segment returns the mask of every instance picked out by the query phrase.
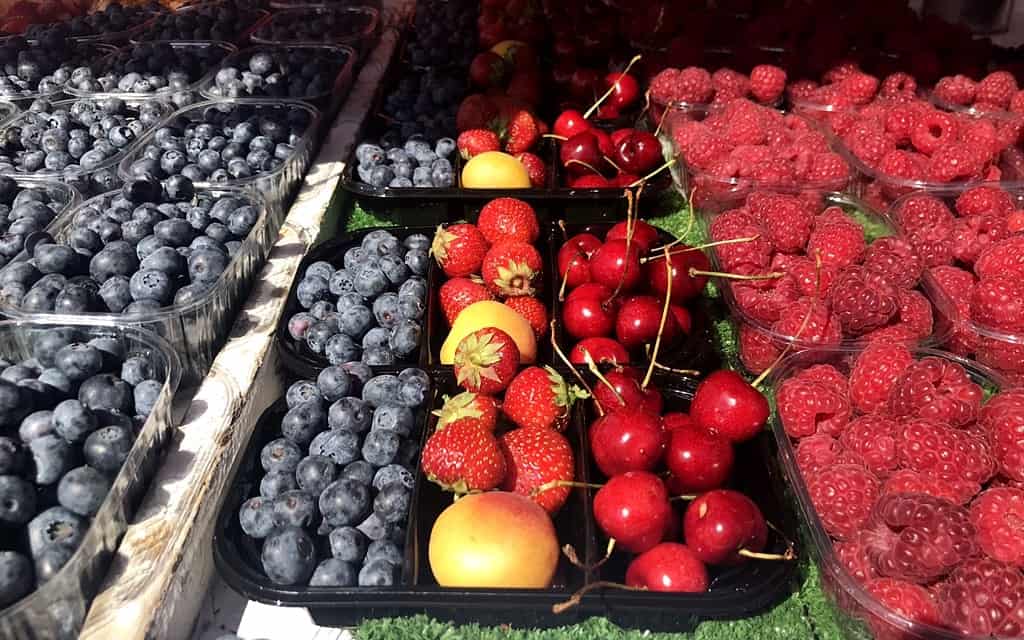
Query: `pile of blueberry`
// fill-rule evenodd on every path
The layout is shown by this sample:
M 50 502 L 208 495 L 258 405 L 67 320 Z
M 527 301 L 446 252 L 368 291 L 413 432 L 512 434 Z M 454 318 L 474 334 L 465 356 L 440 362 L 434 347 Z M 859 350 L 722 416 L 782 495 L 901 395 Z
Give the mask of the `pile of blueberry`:
M 136 5 L 123 5 L 117 2 L 113 2 L 101 10 L 82 16 L 75 16 L 66 21 L 44 25 L 30 25 L 25 34 L 27 38 L 39 38 L 49 34 L 66 38 L 77 38 L 122 33 L 150 19 L 155 13 L 164 11 L 158 2 Z
M 305 99 L 319 98 L 330 93 L 338 74 L 347 61 L 343 54 L 331 48 L 282 46 L 253 49 L 239 54 L 232 65 L 222 67 L 216 74 L 213 85 L 206 92 L 216 98 L 259 97 Z
M 142 180 L 127 182 L 120 193 L 106 194 L 81 206 L 59 243 L 46 236 L 33 238 L 33 245 L 25 247 L 31 259 L 12 262 L 0 271 L 0 295 L 6 303 L 33 312 L 80 313 L 85 312 L 144 313 L 193 301 L 214 286 L 260 217 L 260 209 L 246 198 L 225 194 L 195 193 L 189 180 L 180 177 L 163 183 Z
M 331 366 L 321 372 L 316 381 L 304 380 L 294 383 L 285 394 L 288 410 L 270 442 L 260 452 L 262 471 L 258 494 L 245 501 L 238 512 L 242 531 L 252 539 L 262 540 L 261 562 L 264 573 L 274 584 L 342 587 L 361 586 L 391 586 L 399 580 L 404 561 L 406 525 L 411 503 L 420 426 L 430 384 L 428 374 L 418 369 L 406 369 L 397 375 L 373 376 L 365 365 Z
M 255 24 L 263 14 L 249 2 L 221 1 L 219 2 L 203 3 L 174 12 L 161 14 L 155 21 L 137 40 L 141 42 L 180 40 L 203 41 L 201 40 L 232 41 L 237 39 Z
M 417 73 L 403 76 L 397 83 L 395 87 L 385 98 L 382 110 L 387 117 L 395 121 L 389 128 L 403 140 L 419 133 L 429 139 L 436 139 L 453 134 L 456 130 L 456 114 L 466 91 L 465 72 L 447 72 L 434 69 L 424 73 Z
M 443 0 L 426 0 L 417 2 L 416 14 L 413 27 L 406 45 L 406 57 L 411 64 L 421 67 L 451 65 L 467 69 L 479 49 L 477 39 L 477 22 L 478 2 L 466 0 L 455 1 Z
M 84 93 L 130 93 L 149 94 L 157 92 L 167 92 L 173 94 L 172 101 L 180 107 L 191 104 L 196 98 L 187 90 L 221 62 L 230 51 L 218 43 L 208 43 L 175 46 L 169 43 L 158 42 L 154 43 L 142 43 L 119 50 L 107 59 L 95 73 L 90 65 L 74 69 L 68 87 Z
M 53 220 L 66 203 L 58 200 L 46 188 L 32 187 L 21 187 L 9 176 L 0 176 L 0 251 L 0 266 L 4 265 L 19 254 L 24 248 L 25 239 L 28 235 L 45 229 Z
M 55 576 L 77 549 L 132 447 L 134 439 L 158 400 L 164 383 L 150 356 L 143 353 L 127 353 L 121 340 L 112 336 L 91 338 L 74 328 L 57 328 L 38 332 L 32 340 L 32 357 L 16 363 L 0 359 L 0 495 L 0 527 L 5 533 L 0 539 L 0 609 L 16 601 Z
M 375 15 L 364 7 L 335 9 L 331 8 L 297 9 L 284 11 L 274 14 L 270 21 L 258 28 L 252 38 L 257 41 L 286 43 L 291 42 L 341 42 L 350 43 L 362 36 L 370 27 Z
M 250 178 L 277 170 L 294 154 L 295 148 L 312 124 L 312 113 L 306 109 L 284 103 L 276 105 L 228 104 L 224 103 L 191 109 L 156 130 L 151 140 L 136 154 L 128 169 L 130 176 L 163 179 L 175 176 L 183 176 L 195 182 L 223 183 Z M 168 159 L 168 152 L 176 152 Z
M 356 148 L 357 174 L 362 182 L 375 187 L 406 188 L 410 187 L 443 188 L 455 186 L 454 171 L 451 158 L 456 148 L 456 142 L 450 138 L 441 138 L 433 147 L 419 135 L 414 136 L 400 145 L 391 145 L 388 138 L 383 139 L 381 144 L 362 143 Z
M 77 44 L 62 37 L 45 37 L 30 45 L 23 37 L 0 38 L 0 98 L 14 98 L 29 97 L 37 94 L 51 95 L 57 92 L 70 80 L 72 71 L 81 65 L 97 60 L 100 56 L 95 46 L 83 44 Z
M 375 230 L 368 233 L 357 246 L 350 247 L 344 254 L 343 267 L 337 269 L 328 262 L 320 261 L 309 265 L 296 288 L 296 297 L 303 310 L 289 317 L 288 330 L 291 336 L 315 354 L 324 356 L 331 365 L 360 361 L 365 365 L 386 366 L 410 359 L 419 348 L 423 332 L 422 323 L 425 314 L 427 289 L 425 277 L 429 261 L 430 238 L 422 234 L 413 234 L 401 241 L 387 230 Z

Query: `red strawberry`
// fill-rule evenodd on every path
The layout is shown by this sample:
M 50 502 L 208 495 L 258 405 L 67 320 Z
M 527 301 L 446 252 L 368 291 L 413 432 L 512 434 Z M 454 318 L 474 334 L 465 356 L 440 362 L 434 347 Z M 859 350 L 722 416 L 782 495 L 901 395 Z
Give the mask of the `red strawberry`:
M 485 255 L 488 251 L 488 243 L 477 227 L 471 224 L 455 224 L 447 227 L 439 226 L 435 234 L 431 247 L 431 252 L 447 276 L 452 277 L 467 276 L 479 271 L 484 260 Z
M 987 442 L 964 431 L 950 428 L 939 423 L 921 419 L 904 420 L 898 432 L 897 443 L 901 467 L 928 474 L 934 477 L 946 480 L 965 480 L 982 484 L 987 481 L 996 473 L 997 461 Z
M 469 392 L 462 392 L 450 398 L 446 398 L 444 403 L 440 409 L 433 412 L 438 418 L 436 429 L 441 430 L 450 425 L 466 423 L 483 429 L 490 432 L 494 431 L 497 422 L 498 406 L 493 397 L 481 394 Z
M 500 443 L 505 459 L 507 472 L 500 488 L 531 498 L 549 513 L 554 514 L 565 504 L 570 492 L 570 487 L 549 488 L 534 495 L 534 490 L 557 481 L 572 481 L 574 477 L 574 456 L 568 440 L 561 434 L 550 429 L 540 428 L 518 428 L 501 435 Z
M 897 380 L 890 393 L 889 408 L 895 417 L 918 417 L 942 422 L 954 427 L 963 427 L 976 420 L 981 407 L 983 393 L 981 387 L 973 382 L 962 366 L 952 361 L 937 357 L 925 357 L 909 365 Z
M 448 280 L 442 284 L 439 290 L 439 298 L 442 310 L 449 326 L 453 324 L 459 313 L 465 308 L 476 302 L 487 300 L 493 300 L 493 296 L 483 284 L 464 277 L 459 277 Z
M 922 586 L 905 581 L 889 578 L 878 578 L 869 581 L 864 585 L 867 592 L 886 607 L 918 623 L 932 625 L 939 625 L 941 620 L 937 606 L 931 593 Z M 879 618 L 870 618 L 869 623 L 879 640 L 886 640 L 903 637 L 902 633 L 897 632 L 895 626 L 884 622 Z
M 853 407 L 864 413 L 872 413 L 887 409 L 890 391 L 904 371 L 913 361 L 913 357 L 906 347 L 899 344 L 871 343 L 855 359 L 849 378 L 850 396 Z
M 477 220 L 477 227 L 486 239 L 493 244 L 513 240 L 533 244 L 539 236 L 539 226 L 534 209 L 526 202 L 515 198 L 503 197 L 492 200 L 482 207 Z
M 506 299 L 504 304 L 511 308 L 525 318 L 530 325 L 538 339 L 544 337 L 547 333 L 549 326 L 547 310 L 543 302 L 534 297 L 528 296 L 517 296 Z
M 505 297 L 531 296 L 536 293 L 536 284 L 541 275 L 542 259 L 536 248 L 529 244 L 517 241 L 506 241 L 492 246 L 483 258 L 482 275 L 486 285 L 494 294 Z
M 523 152 L 515 155 L 516 159 L 526 168 L 530 181 L 532 187 L 538 188 L 545 187 L 547 180 L 547 172 L 545 162 L 537 155 L 530 152 Z
M 969 510 L 970 518 L 978 533 L 978 543 L 984 553 L 995 560 L 1019 567 L 1024 566 L 1024 532 L 1020 526 L 1024 518 L 1024 491 L 1016 488 L 1002 487 L 988 489 L 980 494 L 972 503 Z
M 845 450 L 855 453 L 864 464 L 879 477 L 884 477 L 898 467 L 897 442 L 898 423 L 889 417 L 877 415 L 864 415 L 855 419 L 848 424 L 840 437 L 840 442 Z
M 484 152 L 500 150 L 500 141 L 497 135 L 493 132 L 487 129 L 470 129 L 461 133 L 458 137 L 457 142 L 457 146 L 463 159 L 467 160 Z
M 949 576 L 935 588 L 934 592 L 939 603 L 942 620 L 949 626 L 966 637 L 1008 637 L 1019 636 L 1024 623 L 1024 576 L 1019 569 L 983 557 L 968 560 L 953 570 Z
M 439 431 L 435 431 L 426 441 L 421 456 L 421 467 L 427 478 L 448 490 L 460 493 L 472 491 L 485 491 L 495 488 L 503 481 L 506 470 L 505 461 L 494 435 L 481 427 L 463 422 L 456 422 Z
M 870 515 L 873 506 L 879 494 L 879 481 L 871 472 L 862 466 L 849 464 L 837 464 L 812 473 L 807 478 L 807 487 L 812 503 L 828 533 L 839 540 L 849 539 L 860 530 Z
M 453 359 L 453 370 L 459 385 L 471 392 L 487 394 L 497 393 L 506 388 L 513 377 L 520 363 L 519 349 L 513 339 L 503 330 L 493 327 L 485 327 L 466 336 L 458 343 Z
M 533 115 L 529 111 L 521 110 L 514 114 L 509 124 L 505 146 L 507 152 L 513 155 L 528 151 L 534 146 L 539 139 L 539 132 Z
M 530 367 L 521 371 L 510 383 L 505 394 L 503 408 L 505 414 L 514 424 L 525 428 L 532 427 L 564 430 L 567 425 L 573 403 L 578 398 L 585 397 L 585 394 L 573 385 L 568 385 L 560 374 L 550 367 Z
M 940 479 L 933 476 L 929 473 L 922 473 L 908 469 L 901 469 L 893 473 L 885 479 L 882 489 L 882 494 L 899 493 L 920 493 L 951 501 L 956 504 L 963 505 L 970 501 L 972 497 L 980 491 L 980 485 L 976 482 L 957 479 Z

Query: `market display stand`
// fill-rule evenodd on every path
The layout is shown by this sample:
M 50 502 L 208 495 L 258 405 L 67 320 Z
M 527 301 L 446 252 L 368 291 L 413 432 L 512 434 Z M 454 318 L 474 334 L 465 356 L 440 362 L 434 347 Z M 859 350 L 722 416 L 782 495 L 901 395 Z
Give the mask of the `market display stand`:
M 259 414 L 282 392 L 274 345 L 274 332 L 284 308 L 286 294 L 303 255 L 314 242 L 333 199 L 346 156 L 350 151 L 399 42 L 400 30 L 386 26 L 375 50 L 371 52 L 343 107 L 325 139 L 286 218 L 277 241 L 249 297 L 237 317 L 227 342 L 193 396 L 166 458 L 123 541 L 100 594 L 95 599 L 80 637 L 86 640 L 150 638 L 188 638 L 214 572 L 210 541 L 216 516 L 230 479 Z M 406 18 L 413 4 L 410 0 L 384 0 L 384 10 L 393 26 Z

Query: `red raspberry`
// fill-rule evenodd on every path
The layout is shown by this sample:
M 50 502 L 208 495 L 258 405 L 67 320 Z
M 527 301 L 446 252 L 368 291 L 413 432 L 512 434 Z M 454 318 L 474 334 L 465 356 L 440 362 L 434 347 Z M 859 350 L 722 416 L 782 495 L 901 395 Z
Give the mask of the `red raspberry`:
M 1009 233 L 1014 234 L 1024 233 L 1024 209 L 1017 209 L 1009 214 L 1007 217 L 1007 226 Z
M 781 421 L 785 431 L 791 438 L 802 438 L 820 433 L 836 436 L 843 432 L 850 418 L 850 408 L 847 399 L 817 382 L 798 378 L 788 378 L 779 387 L 777 394 L 777 405 Z
M 863 264 L 864 268 L 874 276 L 899 289 L 910 289 L 916 286 L 923 272 L 923 267 L 912 246 L 904 240 L 894 237 L 886 237 L 877 240 L 865 249 Z
M 855 453 L 871 471 L 882 479 L 898 467 L 898 460 L 896 438 L 898 423 L 892 418 L 881 415 L 864 415 L 850 421 L 840 436 L 840 442 L 845 450 Z
M 650 94 L 653 101 L 658 104 L 663 105 L 669 105 L 678 100 L 676 93 L 676 89 L 679 72 L 679 69 L 667 68 L 657 74 L 650 82 Z
M 839 464 L 820 470 L 806 478 L 808 491 L 811 501 L 827 532 L 833 537 L 839 540 L 847 540 L 860 530 L 869 517 L 879 494 L 879 480 L 868 470 L 862 466 L 847 464 Z
M 949 576 L 934 589 L 934 595 L 938 603 L 943 622 L 968 637 L 998 637 L 1002 638 L 1019 637 L 1024 633 L 1024 576 L 1018 568 L 999 563 L 987 558 L 975 558 L 968 560 L 953 570 Z
M 987 186 L 979 186 L 967 190 L 958 197 L 955 204 L 955 209 L 959 215 L 965 217 L 990 214 L 1004 217 L 1014 210 L 1013 200 L 1009 194 L 999 187 Z
M 715 90 L 715 97 L 716 101 L 725 101 L 733 99 L 746 97 L 750 90 L 750 82 L 747 76 L 734 70 L 727 68 L 720 68 L 712 74 L 712 84 Z
M 954 227 L 954 217 L 945 204 L 939 199 L 929 195 L 911 196 L 904 201 L 896 214 L 897 222 L 908 237 L 925 266 L 936 266 L 940 264 L 948 264 L 952 258 L 952 235 Z
M 818 217 L 817 221 L 808 241 L 806 254 L 813 259 L 816 255 L 820 257 L 821 264 L 838 270 L 856 263 L 860 261 L 866 246 L 863 231 L 860 226 L 846 218 L 844 214 L 840 214 L 841 217 L 829 216 L 827 211 Z
M 866 591 L 881 604 L 916 623 L 930 625 L 940 625 L 939 610 L 931 593 L 922 586 L 905 581 L 889 578 L 878 578 L 867 582 L 864 586 Z M 897 638 L 903 638 L 905 634 L 897 630 L 896 626 L 880 618 L 870 617 L 868 622 L 878 640 L 893 640 Z
M 780 158 L 775 158 L 760 163 L 752 167 L 748 177 L 753 181 L 768 185 L 772 185 L 787 186 L 795 183 L 796 177 L 794 168 L 790 162 Z
M 827 434 L 820 433 L 800 439 L 796 446 L 795 456 L 798 467 L 804 475 L 809 475 L 836 464 L 843 450 L 838 440 Z
M 877 572 L 867 555 L 865 545 L 859 540 L 860 536 L 854 536 L 851 540 L 834 543 L 833 548 L 841 564 L 853 578 L 862 584 L 879 576 Z
M 861 72 L 856 72 L 849 75 L 839 82 L 839 90 L 841 95 L 856 105 L 866 104 L 874 98 L 879 86 L 879 81 L 877 77 Z
M 1001 472 L 1013 480 L 1024 481 L 1024 389 L 1016 389 L 996 394 L 981 410 L 979 421 L 992 436 L 995 444 L 995 451 L 999 460 Z
M 805 179 L 808 183 L 819 185 L 836 185 L 850 179 L 851 173 L 848 163 L 837 153 L 831 152 L 815 153 L 811 159 L 810 168 L 806 174 Z
M 881 575 L 917 583 L 926 583 L 944 576 L 964 559 L 972 557 L 977 553 L 976 532 L 965 509 L 949 501 L 921 494 L 887 494 L 878 499 L 863 535 L 867 554 Z
M 974 320 L 986 326 L 1007 331 L 1024 331 L 1024 281 L 1014 276 L 1003 275 L 981 279 L 974 288 L 971 299 L 971 315 Z
M 893 473 L 883 482 L 882 494 L 901 493 L 920 493 L 947 500 L 960 505 L 966 504 L 975 495 L 981 490 L 978 483 L 964 480 L 935 478 L 928 473 L 922 473 L 907 469 L 902 469 Z
M 957 140 L 959 128 L 953 115 L 945 113 L 932 109 L 919 114 L 910 133 L 911 142 L 915 149 L 927 155 L 932 155 L 942 147 L 951 144 Z
M 786 84 L 786 72 L 781 68 L 771 65 L 758 65 L 753 68 L 750 75 L 750 92 L 754 98 L 763 103 L 770 104 L 776 102 L 783 94 Z
M 851 152 L 864 163 L 871 167 L 877 167 L 884 156 L 895 149 L 895 143 L 879 131 L 860 131 L 848 133 L 845 139 Z
M 1006 378 L 1008 383 L 1014 386 L 1024 386 L 1024 344 L 1008 342 L 1002 339 L 978 335 L 976 339 L 976 358 L 981 364 L 995 369 Z
M 904 371 L 913 361 L 913 357 L 905 346 L 897 344 L 879 344 L 870 344 L 855 358 L 849 379 L 851 401 L 854 408 L 864 413 L 880 412 L 887 409 L 890 391 Z
M 837 83 L 841 81 L 845 78 L 854 73 L 861 72 L 857 63 L 848 61 L 839 63 L 835 65 L 823 74 L 823 81 L 827 83 Z
M 1018 279 L 1024 279 L 1024 235 L 1014 235 L 993 244 L 981 252 L 976 261 L 973 268 L 976 275 L 983 279 L 1005 275 Z
M 685 142 L 685 146 L 680 143 L 680 149 L 684 156 L 684 160 L 693 167 L 702 170 L 709 168 L 719 159 L 728 155 L 734 145 L 720 136 L 713 133 L 704 127 L 697 135 Z
M 772 323 L 778 320 L 782 310 L 795 303 L 800 298 L 795 283 L 790 277 L 776 279 L 735 282 L 731 284 L 731 291 L 739 310 L 757 322 Z M 755 275 L 763 272 L 765 268 L 745 263 L 732 271 L 742 275 Z
M 879 92 L 882 97 L 893 99 L 904 97 L 915 97 L 917 90 L 917 84 L 914 77 L 906 73 L 901 72 L 897 72 L 886 76 L 881 85 Z
M 942 291 L 950 298 L 957 301 L 969 302 L 975 283 L 975 277 L 969 272 L 954 266 L 944 265 L 928 269 L 928 273 Z
M 1006 71 L 996 71 L 983 78 L 978 84 L 975 98 L 976 102 L 988 103 L 1002 109 L 1008 108 L 1011 100 L 1018 89 L 1017 83 L 1013 75 Z
M 912 132 L 916 121 L 918 110 L 911 105 L 901 105 L 895 105 L 886 112 L 884 121 L 885 125 L 885 131 L 894 141 L 897 145 L 905 145 L 910 142 Z
M 772 151 L 767 146 L 759 145 L 739 145 L 730 152 L 729 158 L 736 161 L 739 165 L 741 170 L 745 175 L 748 169 L 753 166 L 760 163 L 772 159 Z
M 709 233 L 712 241 L 735 240 L 746 238 L 757 238 L 751 241 L 720 245 L 714 248 L 721 268 L 729 270 L 743 264 L 766 266 L 770 263 L 772 246 L 765 233 L 757 223 L 756 219 L 745 208 L 731 210 L 715 217 L 710 226 Z
M 890 395 L 890 410 L 893 416 L 920 418 L 936 421 L 954 427 L 962 427 L 976 420 L 981 406 L 982 388 L 973 382 L 961 365 L 946 359 L 930 356 L 917 361 L 907 367 L 894 386 Z
M 754 374 L 759 374 L 772 365 L 778 358 L 782 350 L 773 342 L 770 336 L 746 323 L 740 323 L 738 339 L 740 360 L 748 371 Z
M 675 78 L 674 87 L 674 96 L 679 101 L 691 104 L 702 104 L 707 103 L 711 100 L 714 91 L 711 76 L 705 69 L 691 66 L 680 70 Z
M 810 297 L 805 297 L 788 305 L 780 310 L 778 319 L 772 327 L 775 332 L 789 340 L 797 341 L 800 346 L 811 345 L 817 347 L 836 347 L 842 342 L 841 324 L 838 318 L 830 312 L 825 304 Z
M 908 346 L 915 346 L 919 341 L 919 337 L 915 331 L 908 326 L 900 323 L 886 326 L 868 333 L 861 337 L 864 344 L 873 343 L 896 343 Z
M 933 90 L 935 97 L 944 102 L 951 105 L 966 106 L 974 102 L 977 89 L 977 84 L 967 76 L 961 75 L 942 77 Z
M 846 377 L 832 365 L 824 364 L 813 365 L 799 372 L 795 377 L 800 379 L 816 382 L 845 398 L 849 396 L 849 387 Z
M 984 484 L 996 472 L 996 460 L 986 442 L 964 431 L 947 427 L 939 423 L 922 419 L 907 419 L 903 422 L 899 435 L 899 454 L 902 467 L 925 473 L 944 480 L 961 479 Z
M 986 161 L 990 159 L 1001 151 L 997 127 L 992 122 L 985 120 L 970 120 L 961 123 L 961 141 L 977 151 L 979 157 Z
M 747 204 L 750 211 L 761 224 L 776 251 L 787 253 L 802 251 L 806 246 L 814 220 L 812 213 L 804 207 L 801 201 L 795 197 L 782 194 L 756 193 L 748 197 Z
M 923 294 L 916 290 L 901 290 L 896 293 L 899 305 L 899 326 L 905 328 L 910 332 L 911 342 L 917 342 L 917 340 L 931 336 L 934 328 L 933 317 L 934 310 L 932 304 Z
M 929 270 L 929 274 L 937 286 L 938 291 L 946 297 L 948 301 L 955 309 L 955 315 L 952 320 L 954 327 L 953 333 L 944 345 L 946 349 L 958 355 L 966 356 L 974 353 L 978 337 L 968 323 L 970 316 L 970 300 L 975 284 L 974 276 L 969 272 L 954 266 L 938 266 Z
M 1024 132 L 1024 118 L 1019 114 L 1009 114 L 1008 116 L 993 120 L 996 130 L 996 136 L 995 153 L 997 153 L 1015 146 L 1019 143 Z
M 811 130 L 800 134 L 793 140 L 793 146 L 798 149 L 805 150 L 815 153 L 826 153 L 831 152 L 828 140 L 820 131 Z
M 800 295 L 814 297 L 820 299 L 826 298 L 835 275 L 835 269 L 823 266 L 819 269 L 813 260 L 805 256 L 793 256 L 779 253 L 772 258 L 771 271 L 780 271 L 790 276 L 795 283 Z
M 953 257 L 964 264 L 973 264 L 982 252 L 1008 235 L 1006 218 L 998 215 L 987 214 L 985 215 L 975 215 L 968 218 L 957 218 L 952 235 Z
M 888 152 L 878 163 L 877 169 L 882 175 L 908 180 L 919 180 L 923 178 L 924 171 L 924 167 L 911 152 L 896 149 Z
M 979 163 L 975 149 L 964 143 L 951 143 L 940 147 L 933 153 L 927 169 L 927 176 L 929 180 L 943 183 L 969 179 L 978 175 L 982 168 L 983 161 Z
M 854 265 L 847 267 L 838 273 L 830 288 L 829 295 L 832 311 L 839 319 L 846 335 L 861 335 L 886 325 L 898 312 L 897 290 L 883 281 L 872 277 L 871 273 L 861 266 Z
M 807 100 L 818 86 L 814 81 L 808 80 L 800 80 L 790 83 L 787 90 L 791 100 L 795 102 Z
M 1010 102 L 1009 109 L 1011 112 L 1024 114 L 1024 90 L 1018 90 L 1014 95 Z
M 978 543 L 984 553 L 995 560 L 1019 567 L 1024 566 L 1024 530 L 1021 525 L 1024 521 L 1024 490 L 1007 487 L 986 489 L 972 503 L 969 510 L 971 521 L 977 531 Z

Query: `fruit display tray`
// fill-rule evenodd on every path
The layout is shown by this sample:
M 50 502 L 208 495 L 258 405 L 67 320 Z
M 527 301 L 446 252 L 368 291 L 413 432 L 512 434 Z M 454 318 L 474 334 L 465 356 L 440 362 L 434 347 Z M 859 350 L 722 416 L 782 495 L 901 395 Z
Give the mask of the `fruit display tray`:
M 267 22 L 268 22 L 272 13 L 264 9 L 256 9 L 251 19 L 241 25 L 232 41 L 235 44 L 241 45 L 249 42 L 253 33 Z M 158 14 L 147 24 L 147 28 L 138 30 L 129 40 L 132 45 L 143 42 L 152 42 L 153 40 L 150 30 L 157 26 L 160 19 Z M 195 12 L 209 5 L 216 5 L 218 0 L 203 0 L 191 3 L 187 3 L 179 7 L 169 14 L 172 17 L 179 14 Z
M 295 144 L 291 156 L 275 170 L 258 174 L 248 178 L 231 180 L 224 183 L 200 182 L 195 183 L 196 188 L 218 188 L 222 186 L 244 188 L 251 192 L 260 194 L 266 201 L 276 205 L 271 212 L 270 223 L 275 231 L 283 220 L 283 215 L 295 190 L 301 182 L 317 147 L 319 126 L 321 115 L 317 109 L 303 101 L 253 98 L 239 98 L 204 101 L 179 109 L 147 134 L 139 137 L 119 163 L 118 175 L 123 179 L 131 179 L 130 166 L 142 157 L 146 146 L 155 136 L 156 130 L 177 122 L 186 122 L 202 119 L 205 110 L 210 108 L 228 111 L 235 108 L 250 109 L 255 113 L 284 112 L 288 110 L 304 111 L 308 117 L 308 125 L 299 142 Z
M 121 539 L 159 465 L 174 424 L 171 409 L 172 401 L 180 379 L 180 363 L 176 352 L 167 342 L 147 331 L 133 327 L 97 326 L 93 321 L 63 318 L 57 323 L 0 321 L 0 357 L 26 359 L 32 357 L 32 337 L 42 331 L 56 327 L 73 326 L 92 337 L 109 336 L 118 339 L 128 352 L 137 351 L 147 354 L 155 371 L 164 378 L 164 383 L 150 416 L 137 434 L 131 450 L 76 551 L 56 576 L 29 595 L 8 607 L 0 610 L 0 637 L 33 640 L 75 638 L 82 625 L 91 601 L 98 592 Z
M 362 239 L 374 229 L 366 229 L 360 231 L 342 234 L 309 250 L 300 264 L 288 294 L 281 320 L 276 330 L 277 348 L 284 369 L 300 379 L 316 379 L 319 372 L 330 365 L 325 356 L 313 353 L 306 345 L 295 340 L 288 332 L 288 321 L 293 314 L 303 311 L 296 294 L 298 285 L 310 264 L 320 261 L 326 261 L 337 267 L 343 266 L 344 251 L 353 246 L 358 246 Z M 421 323 L 423 334 L 420 347 L 415 358 L 403 363 L 397 363 L 389 368 L 426 367 L 431 359 L 430 352 L 431 341 L 428 336 L 433 298 L 432 293 L 438 285 L 437 279 L 442 276 L 432 256 L 428 263 L 426 279 L 428 293 L 427 308 Z M 401 240 L 419 232 L 432 238 L 435 229 L 431 227 L 404 227 L 388 229 Z M 375 371 L 381 367 L 372 367 Z
M 379 10 L 366 6 L 337 6 L 332 4 L 277 10 L 269 18 L 252 31 L 250 37 L 253 43 L 262 44 L 290 44 L 296 42 L 317 42 L 349 45 L 360 54 L 361 59 L 372 49 L 381 27 Z M 279 24 L 309 23 L 316 24 L 323 20 L 322 16 L 329 13 L 340 14 L 350 14 L 361 24 L 357 24 L 348 32 L 323 33 L 317 41 L 294 39 L 277 40 L 272 37 L 272 29 Z
M 201 380 L 226 338 L 238 307 L 248 293 L 252 280 L 263 263 L 276 238 L 281 216 L 278 205 L 269 201 L 259 194 L 231 187 L 200 189 L 215 195 L 230 195 L 250 200 L 260 211 L 259 219 L 215 284 L 192 302 L 184 305 L 172 305 L 149 313 L 128 315 L 96 312 L 71 315 L 29 312 L 0 300 L 0 313 L 15 320 L 57 324 L 72 322 L 94 325 L 135 326 L 149 330 L 166 340 L 181 360 L 181 377 L 184 384 L 194 384 Z M 48 230 L 56 239 L 62 240 L 70 230 L 79 206 L 54 221 Z M 82 206 L 104 197 L 105 194 L 86 201 Z
M 113 32 L 106 32 L 92 35 L 82 36 L 69 36 L 69 39 L 77 42 L 90 43 L 103 43 L 116 45 L 127 42 L 139 36 L 154 24 L 161 13 L 160 11 L 150 11 L 148 17 L 133 25 L 121 31 Z
M 97 42 L 80 42 L 74 44 L 74 49 L 77 55 L 73 62 L 78 66 L 83 65 L 91 65 L 96 61 L 101 60 L 118 49 L 112 44 Z M 69 96 L 64 87 L 61 87 L 47 92 L 37 92 L 24 96 L 11 96 L 0 98 L 0 102 L 12 104 L 23 110 L 27 109 L 37 99 L 45 99 L 51 101 L 61 100 Z M 34 40 L 27 41 L 33 46 L 39 46 L 38 41 Z

